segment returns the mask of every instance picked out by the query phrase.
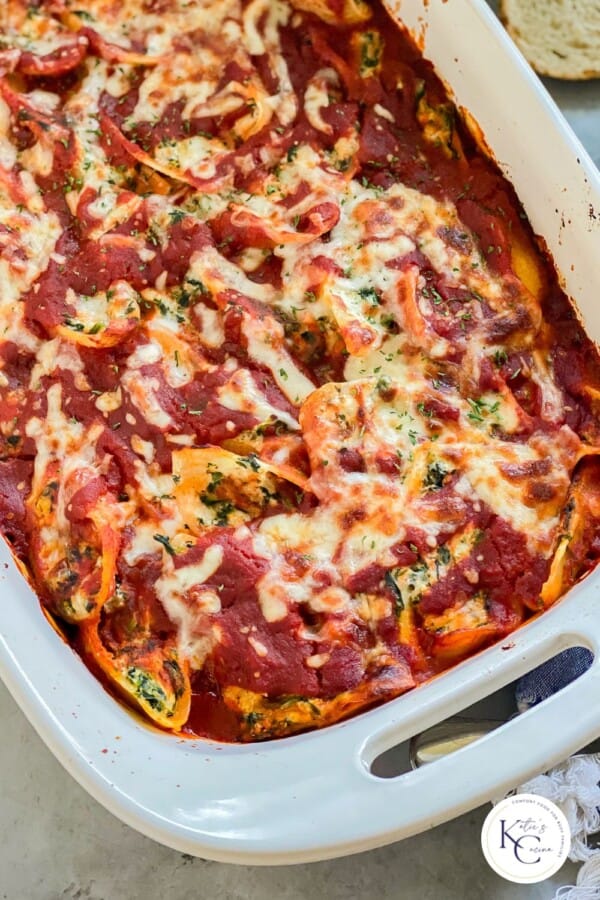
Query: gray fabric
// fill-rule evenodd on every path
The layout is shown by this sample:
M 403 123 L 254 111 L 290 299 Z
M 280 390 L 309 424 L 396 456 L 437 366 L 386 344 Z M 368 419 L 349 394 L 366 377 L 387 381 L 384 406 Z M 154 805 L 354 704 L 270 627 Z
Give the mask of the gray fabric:
M 593 661 L 593 654 L 585 648 L 577 647 L 562 652 L 526 675 L 516 685 L 516 698 L 517 706 L 520 712 L 538 704 L 585 673 Z

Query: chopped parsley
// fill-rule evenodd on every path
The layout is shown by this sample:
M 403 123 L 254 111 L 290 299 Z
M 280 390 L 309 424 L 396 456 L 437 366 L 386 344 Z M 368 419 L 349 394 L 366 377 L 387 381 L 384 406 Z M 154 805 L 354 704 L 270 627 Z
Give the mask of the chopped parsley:
M 451 553 L 449 549 L 446 545 L 443 545 L 438 548 L 437 555 L 437 560 L 440 564 L 444 565 L 448 565 L 451 561 L 452 557 Z
M 85 330 L 84 324 L 66 315 L 63 320 L 65 325 L 73 331 L 82 332 Z
M 251 470 L 256 472 L 260 470 L 260 463 L 256 454 L 251 454 L 241 457 L 237 460 L 237 464 L 244 468 L 250 468 Z
M 363 287 L 358 290 L 358 293 L 361 298 L 368 301 L 373 305 L 380 305 L 380 300 L 379 296 L 377 292 L 374 288 L 370 287 Z
M 477 424 L 483 423 L 488 416 L 493 415 L 497 412 L 500 406 L 500 400 L 490 404 L 480 398 L 467 398 L 470 410 L 467 414 L 467 418 L 471 421 Z
M 424 488 L 428 491 L 438 491 L 443 487 L 447 477 L 453 472 L 447 468 L 441 461 L 437 460 L 429 464 L 423 483 Z
M 63 191 L 65 194 L 74 191 L 78 191 L 82 189 L 84 183 L 82 178 L 78 176 L 74 176 L 70 171 L 66 176 L 65 181 L 63 185 Z
M 218 499 L 211 497 L 206 494 L 201 494 L 200 499 L 203 504 L 213 510 L 215 518 L 212 523 L 220 527 L 226 526 L 229 522 L 229 518 L 232 513 L 236 511 L 236 507 L 230 501 Z M 199 519 L 200 524 L 206 524 L 200 517 Z
M 214 493 L 218 485 L 222 482 L 223 478 L 223 473 L 216 469 L 213 463 L 209 463 L 208 468 L 210 472 L 210 480 L 207 486 L 207 491 L 210 493 Z
M 384 577 L 384 582 L 392 594 L 394 601 L 394 611 L 396 616 L 398 617 L 405 607 L 401 591 L 396 582 L 391 572 L 387 571 Z
M 176 552 L 172 545 L 168 536 L 157 533 L 153 535 L 153 539 L 163 546 L 166 552 L 171 556 L 175 556 Z

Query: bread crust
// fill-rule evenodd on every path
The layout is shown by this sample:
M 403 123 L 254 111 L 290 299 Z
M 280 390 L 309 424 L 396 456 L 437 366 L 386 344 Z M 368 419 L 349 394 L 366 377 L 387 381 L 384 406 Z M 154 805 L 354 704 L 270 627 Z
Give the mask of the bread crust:
M 543 0 L 538 4 L 537 0 L 500 0 L 500 17 L 508 32 L 528 61 L 539 74 L 563 80 L 588 80 L 600 77 L 600 9 L 592 0 Z

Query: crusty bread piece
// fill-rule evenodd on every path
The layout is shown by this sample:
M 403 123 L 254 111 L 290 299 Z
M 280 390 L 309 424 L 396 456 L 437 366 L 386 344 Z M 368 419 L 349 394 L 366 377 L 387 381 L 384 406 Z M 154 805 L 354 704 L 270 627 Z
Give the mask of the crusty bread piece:
M 578 80 L 600 77 L 600 0 L 501 0 L 501 14 L 510 34 L 533 67 L 541 74 L 563 79 Z

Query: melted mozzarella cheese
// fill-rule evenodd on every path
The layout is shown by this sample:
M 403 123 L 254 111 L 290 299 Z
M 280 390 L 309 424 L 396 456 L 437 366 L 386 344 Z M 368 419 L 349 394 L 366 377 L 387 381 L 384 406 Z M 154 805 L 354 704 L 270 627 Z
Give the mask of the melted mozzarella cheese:
M 45 418 L 32 417 L 27 423 L 25 429 L 26 435 L 34 440 L 36 448 L 34 468 L 32 496 L 37 496 L 45 489 L 48 479 L 48 471 L 51 463 L 58 462 L 60 466 L 58 477 L 60 481 L 54 514 L 58 534 L 68 529 L 66 510 L 67 499 L 63 487 L 72 474 L 86 469 L 100 472 L 100 466 L 96 460 L 96 452 L 95 443 L 102 431 L 102 426 L 96 425 L 87 430 L 83 423 L 69 416 L 63 411 L 62 394 L 62 386 L 56 382 L 47 389 L 47 410 Z
M 200 136 L 195 136 L 176 142 L 172 147 L 168 144 L 159 147 L 155 157 L 159 163 L 193 173 L 197 177 L 204 179 L 212 179 L 215 175 L 219 157 L 224 157 L 228 152 L 223 145 L 219 153 L 219 142 Z
M 167 62 L 155 67 L 145 78 L 140 89 L 136 106 L 130 118 L 125 121 L 127 125 L 139 122 L 158 122 L 165 111 L 167 104 L 181 100 L 188 104 L 184 114 L 187 118 L 194 112 L 194 108 L 206 102 L 213 93 L 218 83 L 216 75 L 212 73 L 219 60 L 218 55 L 208 49 L 202 55 L 204 64 L 199 72 L 198 59 L 187 54 L 178 54 Z M 205 76 L 200 78 L 192 93 L 189 82 L 200 74 Z
M 569 474 L 576 462 L 579 444 L 575 435 L 557 433 L 533 447 L 499 440 L 486 422 L 484 399 L 475 408 L 455 397 L 451 399 L 459 415 L 441 432 L 427 412 L 427 398 L 431 396 L 431 386 L 416 370 L 404 385 L 370 378 L 343 384 L 329 384 L 315 391 L 302 408 L 300 419 L 312 467 L 311 486 L 321 505 L 309 514 L 290 513 L 268 518 L 262 523 L 254 539 L 256 551 L 270 560 L 269 572 L 259 581 L 258 594 L 264 617 L 273 622 L 284 618 L 291 604 L 305 604 L 319 612 L 323 602 L 321 577 L 329 572 L 333 581 L 345 583 L 354 575 L 372 565 L 393 565 L 390 549 L 404 540 L 408 528 L 417 527 L 425 534 L 427 545 L 436 549 L 440 534 L 449 527 L 443 507 L 436 508 L 437 479 L 451 474 L 456 480 L 453 490 L 457 505 L 466 501 L 481 511 L 483 504 L 525 536 L 531 553 L 549 556 L 570 483 Z M 532 477 L 526 473 L 550 458 L 553 462 L 544 476 L 548 497 L 543 510 L 531 497 Z M 410 573 L 411 591 L 418 593 L 415 579 L 421 577 L 420 592 L 444 575 L 445 569 L 437 563 L 432 571 Z M 308 567 L 299 574 L 290 569 L 281 551 L 292 551 L 304 559 Z M 336 593 L 335 610 L 349 613 L 355 604 L 351 594 Z M 452 555 L 455 563 L 469 552 L 468 535 L 458 536 Z M 346 471 L 341 458 L 350 451 L 358 454 L 363 466 L 357 471 Z M 376 462 L 382 457 L 397 461 L 397 471 L 380 471 Z
M 208 347 L 217 348 L 224 342 L 225 337 L 221 314 L 219 312 L 201 304 L 197 304 L 194 310 L 194 315 L 199 324 L 199 331 L 201 339 Z
M 329 97 L 332 85 L 336 86 L 339 80 L 335 69 L 325 68 L 317 71 L 306 87 L 304 95 L 304 109 L 308 120 L 314 128 L 327 134 L 333 133 L 332 126 L 324 121 L 321 114 L 321 110 L 329 105 Z
M 164 410 L 159 399 L 160 383 L 157 377 L 140 375 L 139 369 L 133 367 L 122 375 L 122 385 L 133 403 L 147 422 L 162 430 L 166 430 L 174 424 L 170 415 Z
M 111 0 L 86 0 L 86 11 L 94 28 L 107 41 L 125 49 L 130 49 L 134 41 L 141 43 L 149 57 L 155 58 L 173 51 L 173 42 L 188 34 L 203 34 L 216 37 L 224 32 L 228 19 L 240 20 L 240 8 L 238 0 L 187 0 L 175 0 L 169 3 L 168 16 L 162 11 L 150 11 L 145 0 L 131 0 L 126 4 L 116 4 Z
M 54 162 L 54 157 L 53 146 L 46 142 L 38 141 L 27 149 L 22 151 L 20 155 L 20 163 L 29 171 L 35 175 L 48 176 L 52 170 Z
M 259 423 L 274 421 L 281 421 L 292 431 L 297 431 L 299 427 L 298 422 L 285 411 L 270 404 L 258 388 L 255 381 L 246 369 L 237 369 L 228 381 L 217 390 L 217 396 L 220 404 L 228 409 L 248 413 L 256 417 Z
M 199 280 L 214 294 L 229 290 L 234 290 L 252 299 L 267 303 L 273 299 L 275 295 L 274 288 L 268 284 L 258 284 L 247 277 L 243 270 L 230 261 L 223 258 L 214 247 L 206 247 L 192 255 L 190 262 L 190 267 L 186 276 L 187 281 L 194 279 Z
M 539 387 L 542 396 L 541 409 L 542 417 L 547 421 L 558 425 L 564 420 L 565 404 L 564 394 L 557 386 L 550 373 L 548 365 L 539 351 L 534 351 L 533 358 L 534 365 L 531 374 L 532 381 Z
M 283 328 L 274 320 L 260 320 L 252 318 L 244 318 L 242 325 L 242 331 L 248 343 L 249 353 L 253 360 L 271 371 L 273 377 L 280 390 L 293 404 L 298 404 L 308 396 L 315 388 L 314 384 L 299 368 L 283 344 Z
M 18 302 L 22 295 L 26 293 L 48 266 L 62 231 L 58 217 L 54 212 L 36 212 L 35 216 L 27 210 L 15 211 L 8 195 L 0 193 L 0 225 L 6 229 L 0 236 L 0 282 L 2 289 L 0 296 L 0 318 L 2 322 L 2 339 L 11 341 L 27 350 L 34 351 L 39 347 L 39 341 L 25 325 L 23 304 Z
M 32 369 L 29 384 L 30 390 L 35 391 L 39 390 L 41 379 L 52 374 L 58 370 L 68 371 L 72 374 L 75 386 L 79 390 L 84 391 L 89 390 L 89 384 L 86 377 L 83 362 L 75 346 L 69 342 L 64 341 L 60 338 L 55 338 L 42 344 L 36 355 L 36 362 Z
M 175 568 L 170 556 L 164 563 L 165 572 L 155 584 L 156 593 L 170 619 L 178 628 L 178 641 L 179 651 L 183 658 L 189 659 L 194 668 L 201 668 L 206 657 L 214 647 L 216 632 L 208 630 L 202 620 L 207 614 L 217 614 L 220 610 L 221 606 L 218 594 L 211 590 L 196 591 L 190 601 L 189 594 L 191 589 L 201 587 L 219 568 L 223 559 L 223 548 L 216 544 L 207 549 L 201 561 L 195 564 Z

